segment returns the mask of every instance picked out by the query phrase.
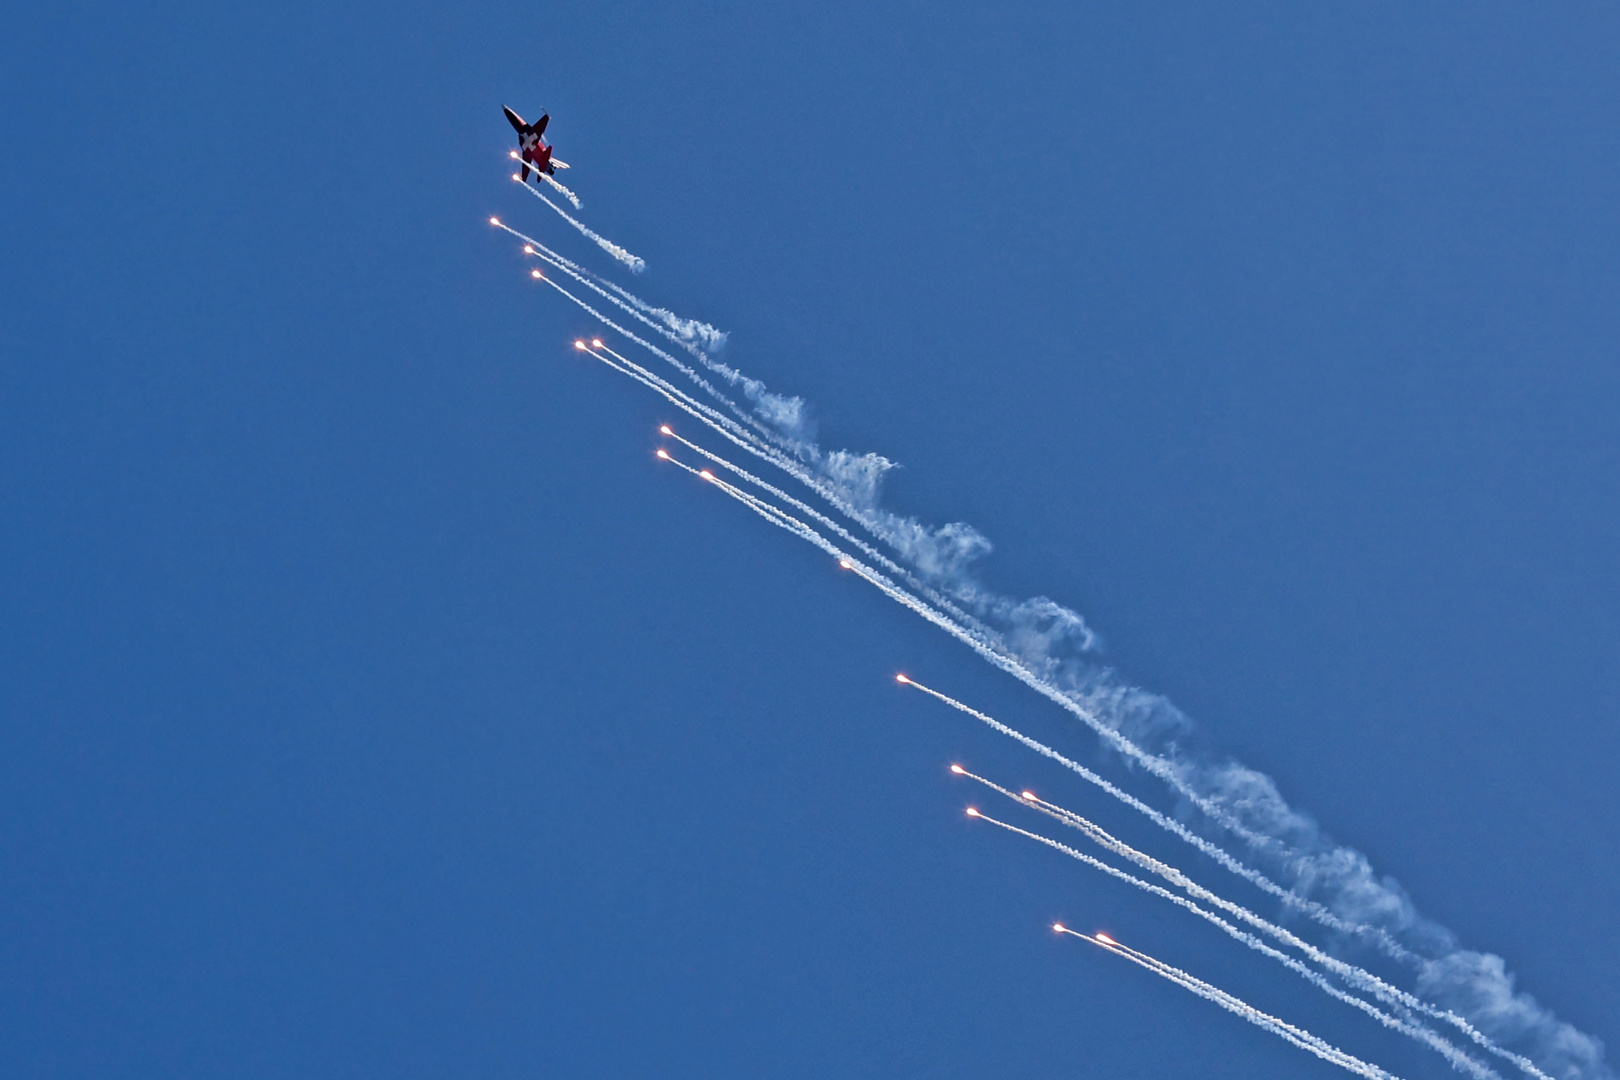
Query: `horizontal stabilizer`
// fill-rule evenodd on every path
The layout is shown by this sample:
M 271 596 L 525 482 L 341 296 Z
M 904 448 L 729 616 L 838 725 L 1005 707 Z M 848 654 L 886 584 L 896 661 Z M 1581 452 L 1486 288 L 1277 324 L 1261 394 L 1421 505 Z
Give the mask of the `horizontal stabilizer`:
M 551 164 L 556 168 L 565 170 L 571 168 L 568 164 L 553 157 L 551 160 Z

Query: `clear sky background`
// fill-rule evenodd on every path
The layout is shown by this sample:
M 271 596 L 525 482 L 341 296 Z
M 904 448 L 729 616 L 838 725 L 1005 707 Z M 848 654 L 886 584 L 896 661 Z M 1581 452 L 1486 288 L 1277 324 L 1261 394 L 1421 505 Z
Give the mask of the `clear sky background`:
M 567 347 L 597 327 L 528 276 L 496 213 L 606 273 L 613 265 L 509 181 L 503 105 L 542 111 L 591 224 L 649 260 L 638 293 L 732 331 L 728 360 L 813 404 L 824 442 L 898 459 L 891 503 L 930 522 L 969 520 L 997 543 L 983 574 L 1012 595 L 1046 594 L 1085 613 L 1123 677 L 1174 698 L 1215 750 L 1253 764 L 1471 946 L 1504 955 L 1525 989 L 1583 1030 L 1620 1045 L 1620 364 L 1620 16 L 1610 4 L 1149 3 L 1029 4 L 37 5 L 9 13 L 0 62 L 0 1072 L 20 1077 L 1250 1077 L 1346 1075 L 1046 924 L 1108 929 L 1413 1080 L 1451 1072 L 1218 935 L 1057 855 L 964 820 L 954 759 L 1071 804 L 1146 847 L 1158 841 L 1054 768 L 891 680 L 902 669 L 1021 726 L 1170 805 L 1061 714 L 795 541 L 651 457 L 667 407 Z

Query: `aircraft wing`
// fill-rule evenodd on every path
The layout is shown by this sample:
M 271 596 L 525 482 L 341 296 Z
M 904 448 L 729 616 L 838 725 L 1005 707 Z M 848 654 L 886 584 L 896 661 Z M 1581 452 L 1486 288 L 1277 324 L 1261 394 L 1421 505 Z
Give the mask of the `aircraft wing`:
M 521 117 L 509 108 L 503 106 L 503 110 L 505 115 L 512 127 L 520 133 L 524 131 L 527 126 Z

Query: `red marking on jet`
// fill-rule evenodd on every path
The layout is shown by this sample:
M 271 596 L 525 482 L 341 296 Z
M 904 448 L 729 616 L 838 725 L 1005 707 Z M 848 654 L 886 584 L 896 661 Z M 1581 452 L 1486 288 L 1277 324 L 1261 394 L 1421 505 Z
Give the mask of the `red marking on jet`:
M 518 134 L 520 149 L 518 155 L 521 167 L 521 179 L 526 181 L 531 167 L 542 174 L 553 175 L 558 168 L 565 169 L 570 168 L 567 164 L 552 157 L 553 146 L 545 142 L 542 137 L 549 120 L 549 114 L 544 114 L 534 124 L 528 124 L 511 109 L 503 106 L 506 117 Z

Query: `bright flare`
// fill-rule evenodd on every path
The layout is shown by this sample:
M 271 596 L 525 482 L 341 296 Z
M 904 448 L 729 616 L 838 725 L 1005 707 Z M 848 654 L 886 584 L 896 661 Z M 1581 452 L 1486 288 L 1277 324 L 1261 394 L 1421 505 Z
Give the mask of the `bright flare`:
M 492 225 L 496 226 L 500 226 L 501 223 L 499 222 L 498 218 L 492 216 L 489 220 Z
M 839 559 L 839 565 L 845 569 L 853 569 L 853 563 L 846 559 Z
M 954 764 L 950 766 L 950 771 L 955 774 L 960 775 L 965 774 L 966 770 L 959 765 Z
M 1023 798 L 1029 801 L 1039 801 L 1033 793 L 1028 791 L 1021 792 Z
M 655 455 L 661 459 L 670 460 L 670 455 L 665 450 L 659 449 Z
M 1099 932 L 1094 935 L 1097 940 L 1107 945 L 1116 945 L 1118 943 L 1108 935 L 1101 932 Z
M 584 350 L 586 347 L 583 341 L 579 340 L 575 340 L 574 344 L 577 350 Z
M 704 479 L 710 481 L 714 481 L 715 479 L 714 475 L 709 470 L 702 470 L 698 474 Z
M 896 678 L 897 682 L 904 684 L 910 684 L 911 680 L 903 674 L 897 674 Z
M 1066 928 L 1060 923 L 1052 923 L 1052 929 L 1056 932 L 1062 933 L 1066 932 Z
M 592 345 L 595 347 L 600 348 L 604 347 L 603 342 L 598 338 L 592 338 Z
M 660 433 L 667 436 L 673 436 L 673 430 L 667 425 L 661 425 L 659 429 Z
M 975 808 L 969 807 L 966 811 L 967 816 L 974 817 L 981 817 L 980 812 Z

